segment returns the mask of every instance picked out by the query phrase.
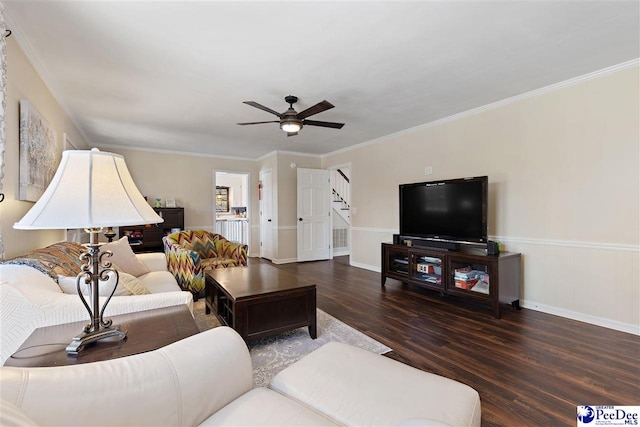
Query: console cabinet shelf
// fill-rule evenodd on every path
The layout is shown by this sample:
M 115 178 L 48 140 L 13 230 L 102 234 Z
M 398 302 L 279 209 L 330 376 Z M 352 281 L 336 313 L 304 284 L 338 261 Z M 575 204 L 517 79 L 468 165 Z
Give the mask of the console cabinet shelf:
M 443 293 L 473 300 L 491 305 L 495 317 L 500 319 L 500 303 L 507 303 L 519 310 L 521 267 L 521 254 L 517 253 L 504 252 L 497 256 L 486 255 L 483 250 L 474 250 L 455 252 L 423 247 L 412 247 L 398 244 L 382 243 L 382 264 L 381 283 L 383 289 L 388 277 L 408 284 L 412 284 Z
M 163 251 L 163 245 L 162 238 L 166 235 L 171 233 L 171 229 L 179 228 L 180 230 L 184 230 L 184 208 L 180 207 L 174 208 L 154 208 L 155 212 L 164 219 L 164 223 L 149 225 L 131 226 L 119 227 L 119 237 L 128 236 L 130 244 L 134 252 L 144 252 Z

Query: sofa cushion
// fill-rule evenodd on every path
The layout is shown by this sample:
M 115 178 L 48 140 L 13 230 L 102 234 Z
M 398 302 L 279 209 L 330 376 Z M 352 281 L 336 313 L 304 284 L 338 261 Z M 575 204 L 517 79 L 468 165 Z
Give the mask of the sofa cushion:
M 66 276 L 58 275 L 58 284 L 63 293 L 68 294 L 78 294 L 77 283 L 77 276 Z M 116 285 L 116 275 L 110 271 L 108 280 L 100 280 L 99 285 L 99 296 L 109 296 Z M 81 278 L 80 283 L 80 288 L 82 293 L 86 298 L 90 293 L 91 285 L 86 283 L 84 278 Z M 132 295 L 126 288 L 119 286 L 113 296 L 119 296 Z
M 4 262 L 1 264 L 18 265 L 26 265 L 36 269 L 57 281 L 58 275 L 67 276 L 75 276 L 81 272 L 82 262 L 79 257 L 82 253 L 86 251 L 85 247 L 79 244 L 70 242 L 60 242 L 44 248 L 38 249 L 16 258 Z
M 153 294 L 169 292 L 182 291 L 182 289 L 177 285 L 176 280 L 172 274 L 167 271 L 154 271 L 138 277 L 137 279 Z
M 287 398 L 273 391 L 260 386 L 244 394 L 221 409 L 203 422 L 200 426 L 337 426 L 334 422 L 293 400 Z
M 137 253 L 136 256 L 140 261 L 144 263 L 151 272 L 158 271 L 168 271 L 167 266 L 167 259 L 164 252 L 151 252 L 149 253 Z
M 114 242 L 108 243 L 101 247 L 101 251 L 111 251 L 112 255 L 110 259 L 105 257 L 105 260 L 111 261 L 116 267 L 119 270 L 137 277 L 150 272 L 149 268 L 137 258 L 130 246 L 128 241 L 128 237 L 126 236 Z
M 440 376 L 421 371 L 388 358 L 342 343 L 330 342 L 278 373 L 269 386 L 273 389 L 312 407 L 343 425 L 395 425 L 411 419 L 427 419 L 455 426 L 480 426 L 481 417 L 479 396 L 475 390 L 465 384 Z
M 438 420 L 431 419 L 425 418 L 413 418 L 409 419 L 403 420 L 398 423 L 393 426 L 395 427 L 452 427 L 451 425 Z
M 143 295 L 151 293 L 147 287 L 139 280 L 135 277 L 129 274 L 120 271 L 117 276 L 112 270 L 108 274 L 108 279 L 99 281 L 99 296 L 110 296 L 116 286 L 114 296 Z M 76 277 L 58 276 L 58 283 L 63 292 L 67 294 L 78 294 L 77 290 Z M 91 285 L 86 283 L 84 279 L 81 279 L 81 290 L 84 296 L 88 296 L 90 293 Z M 116 282 L 116 276 L 119 279 Z
M 146 295 L 151 293 L 149 289 L 144 284 L 140 279 L 133 276 L 129 274 L 123 272 L 119 272 L 119 281 L 118 285 L 124 288 L 132 295 Z
M 7 427 L 17 427 L 36 426 L 36 423 L 24 414 L 21 410 L 11 403 L 0 398 L 0 426 Z
M 33 304 L 16 289 L 6 284 L 0 282 L 0 330 L 2 333 L 2 338 L 0 341 L 0 364 L 10 357 L 29 336 L 37 326 L 38 307 Z

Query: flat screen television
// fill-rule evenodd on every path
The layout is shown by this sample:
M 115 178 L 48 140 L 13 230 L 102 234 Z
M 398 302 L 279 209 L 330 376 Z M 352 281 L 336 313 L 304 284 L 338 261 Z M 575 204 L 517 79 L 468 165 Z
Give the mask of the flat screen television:
M 487 218 L 488 180 L 487 176 L 407 184 L 399 185 L 400 211 L 400 236 L 404 238 L 415 238 L 427 242 L 450 242 L 454 244 L 486 245 L 488 235 Z

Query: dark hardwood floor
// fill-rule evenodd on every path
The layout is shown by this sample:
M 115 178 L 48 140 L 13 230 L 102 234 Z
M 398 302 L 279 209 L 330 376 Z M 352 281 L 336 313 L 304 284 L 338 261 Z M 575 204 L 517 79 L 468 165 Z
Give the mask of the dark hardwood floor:
M 575 426 L 577 405 L 640 405 L 640 337 L 527 309 L 517 310 L 505 305 L 501 319 L 494 319 L 490 307 L 470 303 L 388 279 L 385 289 L 381 289 L 379 273 L 348 266 L 348 257 L 338 257 L 333 260 L 279 265 L 277 267 L 315 281 L 317 288 L 317 307 L 394 349 L 388 356 L 420 369 L 460 381 L 476 389 L 482 398 L 482 426 Z M 254 262 L 269 262 L 253 258 Z

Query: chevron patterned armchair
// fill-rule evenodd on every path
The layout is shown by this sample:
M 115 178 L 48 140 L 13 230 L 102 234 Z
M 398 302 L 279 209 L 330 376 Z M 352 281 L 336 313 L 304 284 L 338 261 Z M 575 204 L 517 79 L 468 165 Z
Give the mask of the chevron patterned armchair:
M 163 242 L 168 264 L 168 269 L 175 277 L 182 289 L 190 291 L 196 296 L 205 285 L 205 270 L 212 269 L 241 266 L 247 266 L 247 245 L 231 242 L 221 235 L 203 230 L 188 230 L 174 233 L 164 237 Z

